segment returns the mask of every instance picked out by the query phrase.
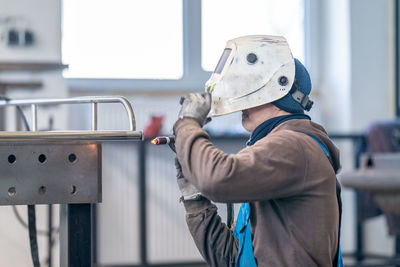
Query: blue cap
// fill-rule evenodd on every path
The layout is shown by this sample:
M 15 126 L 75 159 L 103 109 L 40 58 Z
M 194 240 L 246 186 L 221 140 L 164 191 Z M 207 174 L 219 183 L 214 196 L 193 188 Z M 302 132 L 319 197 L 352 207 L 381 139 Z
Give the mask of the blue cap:
M 295 58 L 295 80 L 292 86 L 291 90 L 297 88 L 301 92 L 306 95 L 310 95 L 312 85 L 311 84 L 311 80 L 308 72 L 303 64 L 299 60 Z M 290 92 L 282 98 L 271 103 L 279 108 L 290 113 L 304 113 L 304 109 L 301 104 L 295 101 Z

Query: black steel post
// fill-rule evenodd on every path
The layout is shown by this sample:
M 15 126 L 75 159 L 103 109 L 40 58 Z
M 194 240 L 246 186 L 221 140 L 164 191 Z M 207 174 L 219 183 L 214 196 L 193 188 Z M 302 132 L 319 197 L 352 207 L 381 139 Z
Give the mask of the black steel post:
M 356 248 L 355 255 L 356 261 L 357 263 L 361 263 L 364 259 L 363 246 L 364 239 L 363 232 L 364 232 L 363 223 L 359 218 L 359 214 L 358 210 L 357 210 L 356 215 L 357 216 L 356 221 Z M 359 202 L 358 200 L 360 196 L 359 192 L 355 192 L 356 198 L 356 203 L 358 203 Z M 356 204 L 356 209 L 357 209 L 359 209 L 358 205 Z
M 147 257 L 147 226 L 146 197 L 147 199 L 146 192 L 146 142 L 139 142 L 139 153 L 138 157 L 139 161 L 138 163 L 139 169 L 139 219 L 140 251 L 140 260 L 141 266 L 145 267 L 148 266 Z
M 52 231 L 53 229 L 53 213 L 52 204 L 49 204 L 48 207 L 48 266 L 51 267 L 52 267 L 52 257 L 53 239 Z
M 97 204 L 92 204 L 92 262 L 95 266 L 96 265 L 98 261 L 97 250 Z
M 395 236 L 395 254 L 394 258 L 395 258 L 397 265 L 396 263 L 396 267 L 400 267 L 400 263 L 399 259 L 400 255 L 400 236 Z
M 357 264 L 362 262 L 365 258 L 363 245 L 364 243 L 364 229 L 363 222 L 360 218 L 360 208 L 358 204 L 359 202 L 360 204 L 359 198 L 360 200 L 360 192 L 356 190 L 355 192 L 356 220 L 356 234 L 355 239 L 356 242 L 355 247 L 355 257 Z M 360 164 L 361 148 L 366 141 L 364 136 L 360 136 L 360 138 L 358 139 L 353 139 L 354 160 L 354 165 L 355 169 L 359 169 L 360 168 Z
M 61 206 L 60 229 L 60 251 L 61 255 L 60 260 L 60 266 L 65 267 L 92 267 L 92 253 L 91 242 L 92 234 L 91 227 L 92 229 L 91 220 L 91 204 L 70 204 Z

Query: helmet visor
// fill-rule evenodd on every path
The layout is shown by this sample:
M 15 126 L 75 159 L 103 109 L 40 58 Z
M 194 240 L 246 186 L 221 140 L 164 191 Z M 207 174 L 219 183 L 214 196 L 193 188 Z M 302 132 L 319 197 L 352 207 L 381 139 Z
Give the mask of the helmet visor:
M 231 54 L 232 49 L 230 48 L 225 48 L 219 61 L 214 71 L 214 73 L 216 73 L 220 74 L 222 71 L 228 59 L 230 54 Z

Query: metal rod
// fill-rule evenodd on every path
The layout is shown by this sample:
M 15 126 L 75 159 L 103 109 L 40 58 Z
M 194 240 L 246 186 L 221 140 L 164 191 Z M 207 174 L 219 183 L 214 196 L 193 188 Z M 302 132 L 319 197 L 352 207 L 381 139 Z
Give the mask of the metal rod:
M 97 118 L 98 114 L 97 103 L 92 103 L 92 130 L 95 131 L 98 129 Z
M 31 131 L 32 131 L 36 132 L 37 130 L 37 106 L 34 104 L 31 105 L 32 118 L 32 122 Z
M 123 105 L 128 116 L 129 122 L 129 127 L 131 131 L 136 131 L 136 125 L 134 113 L 132 107 L 130 103 L 126 98 L 119 96 L 120 97 L 100 96 L 91 96 L 89 97 L 63 98 L 57 99 L 30 99 L 12 100 L 8 101 L 4 100 L 0 100 L 0 106 L 12 106 L 43 105 L 69 104 L 95 103 L 119 103 Z
M 0 132 L 0 142 L 21 141 L 87 141 L 100 141 L 105 140 L 109 141 L 118 140 L 143 140 L 143 131 L 78 131 L 56 132 L 30 132 L 22 131 L 20 132 Z

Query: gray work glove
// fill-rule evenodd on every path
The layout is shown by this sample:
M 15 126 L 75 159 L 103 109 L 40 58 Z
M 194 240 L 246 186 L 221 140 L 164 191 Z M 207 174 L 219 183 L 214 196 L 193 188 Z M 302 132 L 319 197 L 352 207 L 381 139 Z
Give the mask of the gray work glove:
M 190 117 L 196 119 L 202 127 L 206 122 L 207 116 L 211 108 L 211 94 L 207 93 L 191 93 L 181 98 L 180 103 L 182 105 L 181 109 L 179 113 L 179 119 L 186 117 Z
M 181 200 L 197 200 L 201 198 L 201 195 L 199 190 L 191 183 L 188 180 L 184 178 L 181 166 L 177 158 L 175 158 L 175 165 L 177 172 L 177 181 L 179 189 L 180 190 L 182 195 Z

